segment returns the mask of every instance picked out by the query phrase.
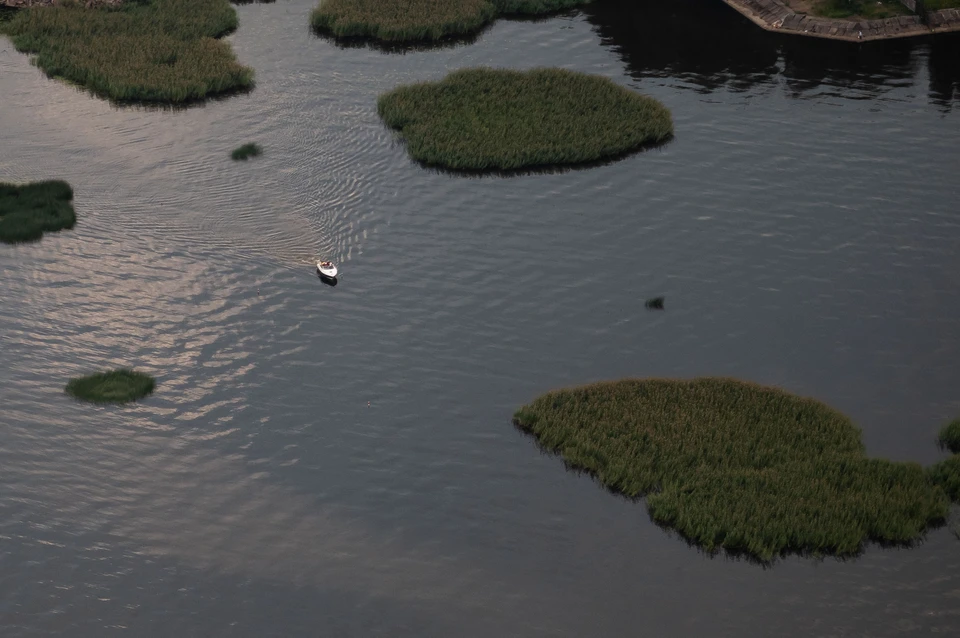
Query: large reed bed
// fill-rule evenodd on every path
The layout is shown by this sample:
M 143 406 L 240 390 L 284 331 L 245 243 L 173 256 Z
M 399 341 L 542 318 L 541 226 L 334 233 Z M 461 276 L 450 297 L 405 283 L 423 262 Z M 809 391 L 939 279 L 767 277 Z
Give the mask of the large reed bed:
M 633 92 L 605 78 L 566 70 L 543 68 L 524 71 L 477 68 L 453 72 L 441 81 L 402 86 L 380 96 L 377 109 L 386 124 L 400 132 L 412 157 L 425 164 L 465 171 L 510 171 L 530 167 L 584 163 L 615 157 L 646 146 L 661 143 L 672 137 L 673 127 L 670 111 L 656 100 Z
M 611 490 L 635 497 L 646 495 L 650 517 L 709 551 L 724 549 L 766 561 L 786 552 L 856 554 L 867 540 L 908 544 L 919 537 L 927 527 L 945 521 L 949 500 L 920 465 L 865 458 L 859 431 L 847 417 L 823 404 L 775 389 L 729 379 L 706 378 L 693 380 L 624 380 L 547 393 L 515 413 L 514 424 L 535 436 L 543 448 L 560 454 L 568 466 L 587 471 Z
M 121 102 L 134 101 L 173 103 L 189 102 L 217 94 L 251 88 L 253 84 L 253 71 L 237 62 L 229 44 L 218 39 L 237 28 L 237 16 L 228 0 L 130 0 L 119 7 L 89 9 L 73 4 L 20 10 L 3 28 L 20 52 L 36 54 L 36 63 L 48 76 L 62 78 L 80 85 L 100 96 Z
M 66 386 L 65 391 L 72 396 L 81 400 L 97 403 L 125 403 L 134 401 L 150 394 L 154 390 L 155 382 L 151 376 L 137 371 L 126 369 L 119 369 L 71 379 Z
M 72 205 L 73 191 L 67 183 L 62 181 L 43 181 L 21 185 L 0 183 L 0 242 L 9 243 L 19 243 L 39 240 L 45 232 L 51 232 L 72 228 L 76 222 L 76 215 Z
M 340 38 L 367 37 L 390 42 L 433 41 L 453 36 L 461 36 L 475 32 L 502 14 L 534 15 L 554 12 L 581 4 L 589 0 L 322 0 L 311 16 L 313 28 Z

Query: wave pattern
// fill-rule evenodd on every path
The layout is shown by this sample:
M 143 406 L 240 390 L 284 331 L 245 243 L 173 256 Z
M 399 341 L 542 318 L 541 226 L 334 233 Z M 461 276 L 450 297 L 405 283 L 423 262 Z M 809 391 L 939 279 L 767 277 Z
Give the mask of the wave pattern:
M 239 6 L 242 27 L 232 40 L 240 60 L 257 68 L 258 86 L 251 94 L 180 111 L 118 108 L 41 76 L 23 55 L 0 52 L 0 180 L 67 179 L 76 188 L 77 228 L 0 252 L 0 635 L 204 635 L 574 636 L 631 634 L 641 625 L 653 635 L 822 634 L 827 625 L 838 635 L 960 630 L 954 599 L 960 585 L 955 539 L 940 529 L 910 552 L 870 548 L 854 562 L 787 560 L 772 570 L 703 556 L 649 523 L 643 506 L 613 497 L 539 453 L 508 424 L 514 408 L 551 387 L 626 376 L 734 375 L 818 397 L 862 423 L 869 453 L 928 463 L 939 457 L 932 438 L 942 421 L 960 412 L 956 397 L 958 192 L 954 167 L 960 132 L 955 116 L 917 94 L 926 66 L 860 71 L 853 86 L 839 73 L 797 89 L 783 60 L 745 86 L 716 83 L 693 70 L 653 74 L 628 60 L 581 15 L 498 23 L 471 45 L 399 54 L 336 47 L 305 29 L 311 1 Z M 375 115 L 379 92 L 470 65 L 528 67 L 558 64 L 603 75 L 659 98 L 673 110 L 678 137 L 666 147 L 588 170 L 511 177 L 459 177 L 420 168 Z M 61 391 L 69 376 L 124 364 L 155 374 L 157 394 L 133 406 L 114 408 L 76 404 Z M 344 270 L 338 287 L 324 286 L 311 267 L 318 256 L 335 258 Z M 247 163 L 230 162 L 229 150 L 249 140 L 263 144 L 265 155 Z M 665 312 L 645 311 L 645 298 L 666 295 Z

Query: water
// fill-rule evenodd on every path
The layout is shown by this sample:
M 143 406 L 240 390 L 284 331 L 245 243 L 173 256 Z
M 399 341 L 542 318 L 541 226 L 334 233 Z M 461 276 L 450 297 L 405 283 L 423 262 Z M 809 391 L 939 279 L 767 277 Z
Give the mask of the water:
M 306 28 L 313 0 L 239 6 L 241 28 L 231 39 L 240 59 L 258 72 L 254 93 L 180 111 L 116 107 L 45 78 L 7 43 L 0 46 L 0 179 L 65 178 L 75 187 L 79 226 L 31 245 L 0 249 L 0 636 L 324 636 L 890 635 L 960 631 L 960 542 L 941 528 L 912 550 L 871 547 L 853 561 L 788 558 L 770 569 L 700 552 L 650 523 L 643 505 L 613 496 L 545 455 L 509 424 L 513 410 L 549 388 L 626 376 L 733 375 L 816 397 L 850 414 L 863 429 L 868 453 L 929 464 L 943 457 L 932 442 L 943 421 L 960 414 L 958 311 L 960 39 L 954 38 L 842 46 L 763 33 L 723 4 L 611 2 L 541 21 L 499 21 L 471 44 L 402 52 L 337 47 Z M 662 100 L 674 112 L 677 136 L 667 147 L 593 169 L 514 177 L 462 178 L 419 168 L 376 118 L 375 99 L 385 89 L 478 64 L 522 68 L 552 64 L 606 76 Z M 72 402 L 61 391 L 69 376 L 116 365 L 133 365 L 158 377 L 158 393 L 133 407 L 95 407 Z M 336 260 L 344 273 L 336 288 L 317 280 L 310 262 L 321 255 Z M 259 140 L 266 155 L 247 164 L 229 162 L 230 149 Z M 644 299 L 665 294 L 666 312 L 645 311 Z

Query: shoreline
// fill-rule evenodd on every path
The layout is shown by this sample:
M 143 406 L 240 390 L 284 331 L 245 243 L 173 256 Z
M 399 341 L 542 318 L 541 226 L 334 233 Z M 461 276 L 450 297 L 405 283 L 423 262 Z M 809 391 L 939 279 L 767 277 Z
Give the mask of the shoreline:
M 914 15 L 874 20 L 849 20 L 825 18 L 796 13 L 779 0 L 722 0 L 728 5 L 765 30 L 787 34 L 857 42 L 920 36 L 960 31 L 960 9 L 944 9 L 928 13 L 929 25 L 923 24 L 918 16 Z

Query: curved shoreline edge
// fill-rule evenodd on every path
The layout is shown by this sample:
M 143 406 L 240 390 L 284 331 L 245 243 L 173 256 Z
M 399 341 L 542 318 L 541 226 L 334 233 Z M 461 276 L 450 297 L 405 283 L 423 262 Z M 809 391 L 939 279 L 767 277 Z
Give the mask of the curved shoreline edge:
M 765 30 L 788 34 L 856 42 L 920 36 L 960 31 L 960 9 L 945 9 L 928 12 L 929 25 L 925 24 L 915 15 L 873 20 L 846 20 L 825 18 L 796 13 L 778 0 L 722 0 L 728 5 Z

